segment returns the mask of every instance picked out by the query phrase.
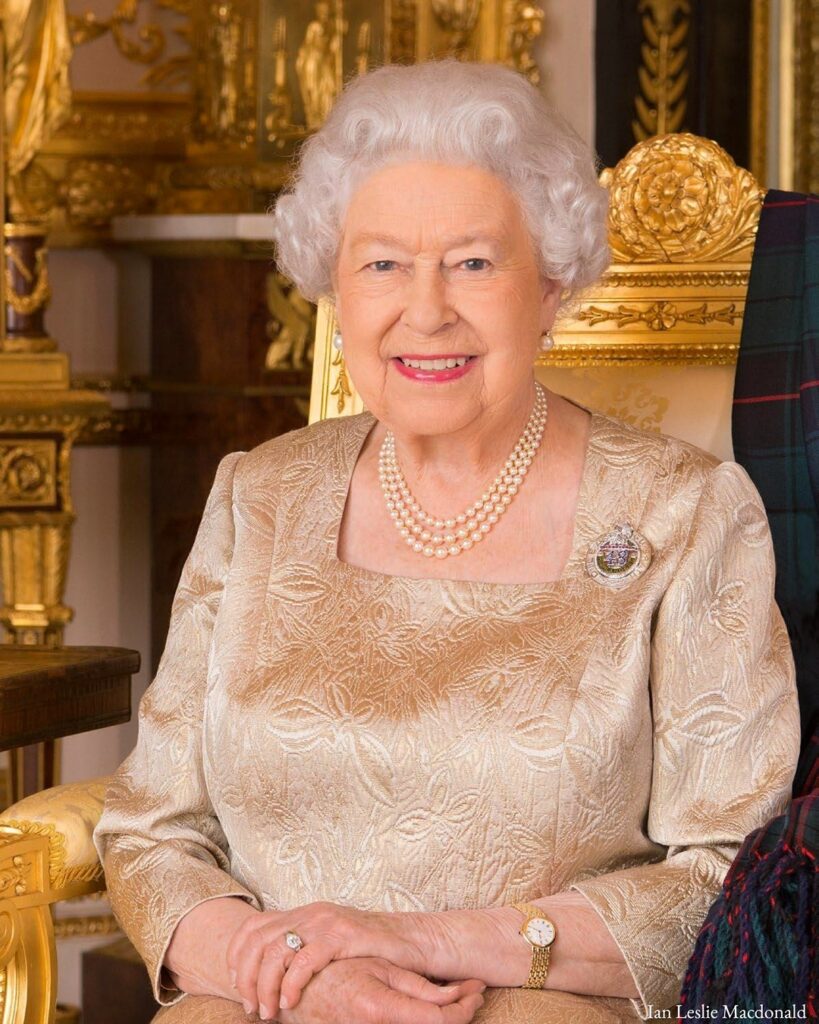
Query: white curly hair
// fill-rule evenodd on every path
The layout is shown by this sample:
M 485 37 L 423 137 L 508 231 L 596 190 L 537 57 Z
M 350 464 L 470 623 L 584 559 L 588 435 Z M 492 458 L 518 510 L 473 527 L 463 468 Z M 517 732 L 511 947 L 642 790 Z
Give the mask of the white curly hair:
M 280 194 L 272 209 L 278 266 L 310 301 L 332 293 L 331 273 L 338 252 L 345 210 L 354 191 L 367 175 L 390 162 L 419 158 L 448 163 L 476 165 L 498 176 L 518 198 L 545 276 L 560 282 L 566 300 L 597 279 L 609 264 L 606 225 L 608 193 L 598 182 L 594 153 L 522 75 L 501 65 L 448 59 L 407 66 L 387 65 L 349 82 L 322 127 L 303 144 L 292 184 Z

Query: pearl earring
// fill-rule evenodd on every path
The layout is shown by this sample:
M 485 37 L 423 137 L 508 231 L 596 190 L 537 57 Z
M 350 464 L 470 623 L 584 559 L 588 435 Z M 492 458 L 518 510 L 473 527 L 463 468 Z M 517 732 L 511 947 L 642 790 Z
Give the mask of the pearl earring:
M 343 348 L 342 336 L 339 330 L 337 328 L 334 332 L 332 339 L 332 344 L 335 350 L 341 353 Z
M 554 346 L 555 342 L 551 330 L 544 332 L 540 340 L 540 347 L 541 351 L 546 352 L 550 351 Z

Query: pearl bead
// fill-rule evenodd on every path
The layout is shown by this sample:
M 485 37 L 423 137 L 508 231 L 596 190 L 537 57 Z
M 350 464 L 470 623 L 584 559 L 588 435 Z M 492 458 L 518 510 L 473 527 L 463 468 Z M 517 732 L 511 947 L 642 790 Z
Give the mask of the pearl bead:
M 427 530 L 422 530 L 420 534 L 421 540 L 425 541 L 429 541 L 431 538 L 431 533 Z
M 460 545 L 461 550 L 469 550 L 473 546 L 473 542 L 468 538 L 461 541 L 459 547 Z
M 439 547 L 435 551 L 435 556 L 438 558 L 443 558 L 447 557 L 448 553 L 447 549 Z
M 456 539 L 454 534 L 450 533 L 444 535 L 443 541 L 448 545 L 452 545 Z
M 501 499 L 504 505 L 508 505 L 510 504 L 512 500 L 512 496 L 508 494 L 504 494 Z
M 444 521 L 445 528 L 451 530 L 456 524 L 456 520 L 451 518 Z
M 487 517 L 487 522 L 493 525 L 499 521 L 499 515 L 495 512 L 491 512 Z
M 475 531 L 477 532 L 472 533 L 470 538 L 475 544 L 483 539 L 483 534 L 479 531 Z
M 444 537 L 440 534 L 436 533 L 430 538 L 432 544 L 436 545 L 440 545 L 444 541 Z
M 415 541 L 412 546 L 414 551 L 421 553 L 423 550 L 424 545 L 421 542 Z
M 466 529 L 470 532 L 474 531 L 478 525 L 476 518 L 470 518 L 466 523 Z
M 451 545 L 448 549 L 448 553 L 453 556 L 459 554 L 461 549 L 459 545 Z
M 491 530 L 491 524 L 487 522 L 481 523 L 480 529 L 481 533 L 486 534 Z
M 434 554 L 434 549 L 430 546 L 425 546 L 423 549 L 423 554 L 427 557 L 432 557 Z

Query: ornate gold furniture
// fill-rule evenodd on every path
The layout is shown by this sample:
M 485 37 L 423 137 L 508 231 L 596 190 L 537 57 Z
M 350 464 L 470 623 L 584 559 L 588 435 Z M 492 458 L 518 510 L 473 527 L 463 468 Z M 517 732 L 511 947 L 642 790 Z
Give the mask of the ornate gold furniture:
M 694 350 L 698 359 L 729 367 L 736 359 L 755 230 L 763 192 L 748 171 L 737 168 L 717 145 L 689 135 L 671 135 L 638 144 L 604 179 L 612 194 L 610 225 L 613 262 L 600 284 L 589 292 L 555 332 L 557 347 L 539 361 L 538 372 L 560 390 L 550 376 L 568 367 L 615 366 L 637 354 L 646 360 L 662 359 L 685 366 Z M 66 863 L 83 873 L 85 891 L 104 888 L 104 880 L 89 840 L 94 808 L 99 807 L 105 779 L 77 788 L 59 788 L 31 798 L 10 809 L 0 821 L 3 848 L 0 877 L 14 878 L 27 857 L 52 866 L 58 883 Z M 42 900 L 63 898 L 59 887 L 51 878 L 41 886 L 36 909 L 10 882 L 5 898 L 0 897 L 0 916 L 8 918 L 11 936 L 0 953 L 0 1024 L 49 1021 L 53 997 L 53 948 L 48 949 L 48 927 L 43 915 Z M 332 308 L 322 302 L 317 326 L 310 419 L 351 414 L 362 408 L 340 355 L 332 346 Z M 23 997 L 27 979 L 38 979 Z M 51 851 L 64 850 L 65 861 Z

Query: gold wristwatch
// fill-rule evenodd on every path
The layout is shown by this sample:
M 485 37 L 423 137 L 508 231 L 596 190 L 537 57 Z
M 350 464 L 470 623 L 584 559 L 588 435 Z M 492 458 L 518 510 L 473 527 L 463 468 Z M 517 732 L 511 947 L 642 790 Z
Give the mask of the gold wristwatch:
M 537 906 L 525 903 L 520 903 L 513 906 L 524 914 L 525 919 L 519 931 L 532 948 L 532 959 L 529 977 L 522 987 L 541 989 L 545 983 L 549 967 L 551 947 L 556 937 L 556 930 L 554 925 Z

